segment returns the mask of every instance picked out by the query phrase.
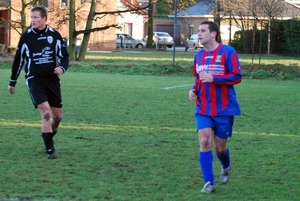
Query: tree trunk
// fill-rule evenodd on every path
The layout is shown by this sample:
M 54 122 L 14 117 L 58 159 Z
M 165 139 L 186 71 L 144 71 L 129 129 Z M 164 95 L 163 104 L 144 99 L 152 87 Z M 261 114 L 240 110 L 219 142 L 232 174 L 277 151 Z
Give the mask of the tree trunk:
M 27 7 L 27 0 L 22 0 L 22 8 L 20 12 L 21 20 L 21 25 L 22 33 L 24 33 L 26 31 L 27 27 L 26 23 Z
M 84 33 L 83 39 L 81 45 L 81 46 L 77 60 L 81 61 L 84 60 L 87 51 L 88 41 L 89 43 L 90 33 L 92 32 L 88 31 L 90 32 Z M 85 29 L 86 30 L 90 30 L 92 27 L 95 14 L 96 6 L 96 0 L 91 0 L 91 5 L 88 17 L 87 22 Z
M 152 0 L 148 3 L 150 3 L 148 13 L 148 37 L 146 43 L 147 41 L 147 45 L 146 45 L 148 48 L 153 47 L 153 14 L 154 0 Z
M 76 58 L 75 50 L 76 42 L 76 38 L 75 21 L 75 1 L 70 1 L 69 8 L 69 48 L 68 46 L 69 56 L 70 60 L 75 60 Z

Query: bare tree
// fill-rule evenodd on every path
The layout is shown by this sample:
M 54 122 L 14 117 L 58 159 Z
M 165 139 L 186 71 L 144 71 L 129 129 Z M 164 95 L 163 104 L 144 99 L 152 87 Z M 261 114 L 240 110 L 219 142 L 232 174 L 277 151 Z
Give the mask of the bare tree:
M 129 12 L 136 12 L 147 9 L 148 7 L 141 8 L 139 7 L 128 8 L 123 10 L 114 10 L 110 11 L 96 12 L 96 4 L 104 1 L 97 0 L 90 0 L 90 8 L 88 17 L 86 18 L 82 16 L 77 12 L 82 6 L 76 6 L 76 1 L 69 1 L 69 9 L 62 10 L 60 9 L 59 11 L 55 10 L 55 6 L 48 6 L 48 8 L 52 8 L 52 10 L 48 10 L 48 13 L 52 13 L 52 15 L 48 15 L 49 19 L 47 20 L 50 21 L 52 26 L 57 29 L 64 24 L 66 25 L 69 24 L 69 47 L 70 59 L 83 60 L 85 56 L 89 39 L 91 33 L 112 28 L 110 27 L 120 28 L 116 22 L 112 22 L 108 23 L 103 26 L 99 27 L 93 27 L 93 22 L 97 20 L 102 20 L 106 16 L 114 16 Z M 20 18 L 14 21 L 13 20 L 5 21 L 5 23 L 10 25 L 11 28 L 16 30 L 20 35 L 28 28 L 29 24 L 27 21 L 27 13 L 31 8 L 33 6 L 38 4 L 40 0 L 21 0 L 21 8 L 17 9 L 12 7 L 9 0 L 5 5 L 0 5 L 6 7 L 12 10 L 20 15 Z M 83 38 L 78 58 L 77 59 L 75 53 L 76 51 L 76 39 L 79 34 L 83 34 Z M 81 30 L 76 30 L 76 22 L 86 20 L 86 25 L 85 29 Z M 48 2 L 54 5 L 54 2 Z M 110 3 L 109 0 L 105 2 Z
M 267 50 L 268 55 L 270 54 L 271 38 L 271 24 L 272 20 L 276 17 L 282 16 L 283 13 L 286 8 L 286 4 L 284 1 L 280 0 L 263 0 L 259 1 L 257 0 L 257 5 L 268 18 L 268 52 Z
M 272 18 L 282 16 L 282 14 L 286 8 L 286 3 L 284 1 L 280 0 L 256 0 L 255 3 L 256 3 L 258 8 L 267 16 L 270 18 Z
M 25 0 L 21 0 L 21 8 L 20 10 L 16 8 L 12 7 L 9 1 L 5 4 L 7 5 L 1 5 L 19 14 L 20 16 L 20 20 L 11 20 L 1 19 L 2 21 L 6 21 L 7 24 L 9 24 L 9 26 L 20 34 L 20 35 L 27 29 L 28 25 L 26 16 L 28 11 L 29 7 L 33 5 L 38 0 L 29 0 L 31 1 Z
M 245 31 L 248 30 L 253 29 L 253 34 L 256 28 L 257 23 L 261 23 L 260 24 L 262 28 L 263 23 L 268 24 L 268 54 L 270 54 L 270 44 L 271 46 L 270 36 L 272 27 L 271 23 L 274 19 L 282 17 L 285 12 L 289 12 L 287 10 L 286 2 L 281 0 L 232 0 L 236 5 L 240 5 L 237 7 L 232 7 L 233 20 L 244 33 L 250 33 Z M 253 37 L 253 41 L 255 36 L 254 34 L 251 36 L 243 33 L 243 37 L 248 37 L 248 40 L 243 41 L 249 41 L 249 37 Z M 246 49 L 246 43 L 245 47 Z
M 76 7 L 74 2 L 72 2 L 72 6 L 70 3 L 70 14 L 69 35 L 69 47 L 70 59 L 75 59 L 80 61 L 84 59 L 86 54 L 89 38 L 91 33 L 99 31 L 106 30 L 112 27 L 119 28 L 120 28 L 118 24 L 119 23 L 113 22 L 104 25 L 100 27 L 93 27 L 93 22 L 97 20 L 100 20 L 107 16 L 112 16 L 121 15 L 122 13 L 126 13 L 130 12 L 132 13 L 140 11 L 148 8 L 148 6 L 143 8 L 137 7 L 129 8 L 122 10 L 106 11 L 100 12 L 96 12 L 96 8 L 97 0 L 91 0 L 90 2 L 91 4 L 88 16 L 86 20 L 86 26 L 84 30 L 76 30 L 75 23 L 74 23 L 77 16 L 75 13 L 76 13 L 75 8 Z M 83 38 L 81 46 L 79 53 L 78 58 L 75 58 L 75 42 L 78 35 L 81 35 L 79 34 L 83 34 Z
M 1 4 L 1 6 L 3 6 L 8 9 L 16 13 L 20 16 L 18 19 L 13 19 L 7 20 L 2 18 L 1 20 L 8 24 L 10 28 L 14 29 L 15 31 L 21 35 L 30 25 L 30 22 L 27 21 L 28 17 L 27 19 L 28 12 L 33 6 L 38 5 L 39 1 L 40 0 L 21 0 L 20 8 L 16 8 L 12 6 L 10 0 L 9 2 L 8 0 L 6 4 Z M 54 17 L 52 19 L 48 19 L 52 22 L 58 22 L 56 23 L 51 23 L 55 25 L 57 26 L 53 28 L 59 28 L 60 25 L 68 22 L 68 18 L 65 15 L 67 11 L 64 11 L 56 12 L 53 10 L 48 10 L 48 13 L 56 13 Z

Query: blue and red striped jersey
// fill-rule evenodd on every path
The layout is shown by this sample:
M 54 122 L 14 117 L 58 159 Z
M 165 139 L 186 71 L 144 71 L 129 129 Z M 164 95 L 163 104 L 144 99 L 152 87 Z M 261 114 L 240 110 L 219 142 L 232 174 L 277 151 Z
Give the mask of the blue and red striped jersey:
M 240 107 L 235 92 L 234 85 L 240 83 L 242 79 L 241 69 L 237 53 L 233 47 L 224 44 L 220 44 L 215 50 L 211 52 L 207 52 L 204 48 L 200 50 L 195 54 L 194 61 L 194 70 L 195 82 L 193 87 L 197 92 L 196 106 L 195 113 L 210 116 L 233 116 L 241 114 Z M 213 82 L 209 83 L 203 83 L 199 78 L 201 70 L 213 75 Z

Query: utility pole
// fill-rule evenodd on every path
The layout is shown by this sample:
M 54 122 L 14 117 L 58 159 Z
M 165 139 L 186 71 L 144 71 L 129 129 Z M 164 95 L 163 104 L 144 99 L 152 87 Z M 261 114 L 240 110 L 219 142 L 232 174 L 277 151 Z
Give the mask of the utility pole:
M 255 38 L 256 24 L 256 19 L 254 19 L 253 22 L 254 24 L 253 25 L 252 40 L 252 67 L 254 63 L 254 58 L 255 44 Z
M 271 38 L 270 40 L 271 36 L 270 37 L 271 29 L 271 20 L 269 16 L 268 30 L 268 50 L 267 54 L 270 55 L 270 42 Z
M 174 22 L 174 32 L 173 37 L 174 41 L 173 48 L 173 66 L 175 63 L 175 50 L 176 42 L 175 44 L 176 40 L 175 42 L 176 37 L 177 25 L 177 1 L 179 0 L 175 0 L 175 7 L 174 5 L 175 9 Z
M 263 23 L 262 25 L 263 22 L 261 18 L 260 23 L 260 28 L 261 26 L 260 31 L 260 38 L 259 53 L 259 66 L 261 63 L 261 53 L 262 39 L 262 35 Z

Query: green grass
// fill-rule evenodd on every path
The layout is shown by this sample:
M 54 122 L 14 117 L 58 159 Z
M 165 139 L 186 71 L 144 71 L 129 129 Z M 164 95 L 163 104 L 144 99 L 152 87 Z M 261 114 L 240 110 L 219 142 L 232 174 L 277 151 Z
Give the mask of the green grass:
M 194 51 L 182 52 L 176 52 L 174 55 L 173 52 L 159 51 L 145 48 L 143 49 L 134 49 L 123 52 L 104 53 L 102 52 L 88 52 L 86 59 L 82 62 L 71 61 L 70 67 L 69 71 L 76 72 L 85 72 L 96 73 L 115 74 L 140 75 L 186 76 L 190 76 L 192 74 Z M 252 63 L 252 54 L 239 54 L 239 56 L 243 72 L 243 77 L 249 79 L 264 79 L 287 80 L 300 80 L 300 59 L 297 57 L 274 55 L 261 55 L 261 62 L 259 62 L 259 55 L 255 55 Z M 12 57 L 1 58 L 0 69 L 10 69 L 11 65 Z
M 106 53 L 96 52 L 91 52 L 87 54 L 86 59 L 87 60 L 95 61 L 106 62 L 110 61 L 115 64 L 118 63 L 122 64 L 127 63 L 133 63 L 143 61 L 141 62 L 162 63 L 173 62 L 173 56 L 174 56 L 173 52 L 159 51 L 152 50 L 146 49 L 138 49 L 140 50 L 133 49 L 131 52 L 130 50 L 123 52 Z M 289 56 L 273 55 L 261 54 L 261 64 L 267 65 L 276 63 L 288 66 L 291 65 L 296 65 L 300 66 L 300 59 L 297 57 Z M 175 52 L 175 62 L 182 65 L 192 63 L 195 51 L 190 51 L 186 52 Z M 239 54 L 239 57 L 242 65 L 252 65 L 252 54 Z M 253 62 L 255 65 L 259 64 L 259 54 L 255 54 Z
M 193 59 L 195 52 L 190 51 L 188 52 L 176 52 L 174 55 L 172 52 L 156 51 L 151 51 L 148 49 L 143 49 L 140 51 L 132 51 L 109 53 L 89 53 L 86 58 L 85 62 L 79 62 L 81 63 L 73 62 L 71 65 L 74 71 L 79 72 L 122 73 L 120 74 L 139 75 L 147 75 L 190 76 L 192 71 L 193 63 Z M 278 55 L 261 55 L 261 59 L 259 62 L 259 55 L 254 55 L 252 62 L 252 55 L 248 54 L 239 55 L 241 64 L 243 71 L 243 77 L 250 79 L 262 79 L 289 80 L 300 80 L 300 59 L 295 57 L 282 56 Z
M 64 108 L 63 120 L 55 140 L 58 157 L 56 160 L 47 160 L 40 132 L 40 121 L 38 111 L 32 107 L 28 93 L 24 85 L 24 73 L 20 76 L 14 96 L 7 93 L 7 86 L 11 70 L 0 69 L 1 76 L 0 81 L 2 86 L 0 104 L 1 104 L 0 123 L 1 128 L 0 149 L 1 154 L 0 161 L 0 200 L 42 200 L 60 201 L 71 200 L 156 201 L 182 201 L 211 200 L 233 201 L 250 200 L 295 201 L 299 199 L 299 157 L 300 153 L 299 138 L 299 110 L 300 106 L 299 81 L 280 81 L 272 79 L 260 80 L 244 79 L 242 83 L 235 87 L 242 110 L 242 116 L 236 117 L 233 137 L 229 140 L 232 156 L 233 172 L 229 184 L 221 185 L 218 179 L 219 164 L 215 157 L 214 165 L 216 178 L 216 193 L 211 195 L 199 194 L 203 184 L 198 162 L 198 139 L 195 129 L 195 122 L 193 114 L 194 102 L 188 101 L 188 92 L 194 80 L 192 76 L 175 75 L 167 76 L 122 75 L 117 69 L 109 74 L 99 73 L 93 69 L 92 73 L 76 72 L 74 64 L 67 73 L 61 77 Z M 91 63 L 98 63 L 115 54 L 99 54 L 98 61 L 92 60 L 77 64 L 78 68 Z M 112 66 L 119 62 L 117 57 L 111 60 Z M 123 59 L 121 53 L 116 53 L 120 58 L 119 63 Z M 188 53 L 187 62 L 191 59 L 192 53 Z M 165 63 L 164 56 L 161 62 Z

